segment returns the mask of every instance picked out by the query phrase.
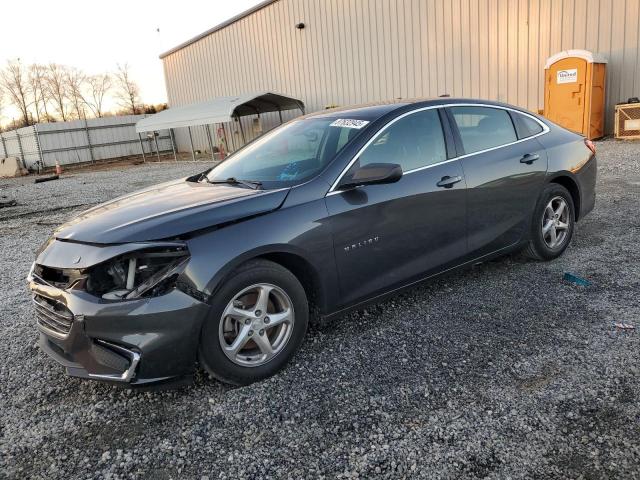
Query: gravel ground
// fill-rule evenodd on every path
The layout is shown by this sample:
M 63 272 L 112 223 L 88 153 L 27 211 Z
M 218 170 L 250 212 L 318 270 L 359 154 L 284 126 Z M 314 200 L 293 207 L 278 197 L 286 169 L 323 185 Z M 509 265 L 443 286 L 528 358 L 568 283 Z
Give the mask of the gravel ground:
M 197 164 L 163 164 L 67 176 L 58 181 L 34 185 L 30 180 L 0 180 L 0 201 L 15 198 L 20 206 L 0 210 L 1 337 L 0 394 L 0 478 L 353 478 L 357 477 L 500 478 L 640 478 L 640 219 L 640 143 L 598 142 L 600 169 L 597 209 L 579 224 L 572 244 L 563 257 L 550 263 L 533 263 L 511 256 L 416 288 L 403 295 L 310 331 L 307 342 L 288 369 L 272 379 L 244 388 L 229 388 L 199 374 L 193 387 L 167 392 L 137 392 L 69 378 L 37 348 L 35 324 L 24 280 L 34 252 L 57 224 L 84 208 L 126 192 L 203 169 Z M 591 287 L 578 287 L 561 281 L 566 270 L 590 279 Z M 637 330 L 621 331 L 613 325 L 621 321 L 635 325 Z

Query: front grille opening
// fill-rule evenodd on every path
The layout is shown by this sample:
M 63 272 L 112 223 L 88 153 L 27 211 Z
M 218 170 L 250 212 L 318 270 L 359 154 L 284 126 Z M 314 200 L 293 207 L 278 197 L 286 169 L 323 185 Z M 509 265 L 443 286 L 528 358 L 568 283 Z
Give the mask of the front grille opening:
M 36 294 L 32 297 L 35 309 L 37 323 L 42 327 L 58 335 L 65 336 L 70 332 L 73 321 L 73 314 L 61 303 L 55 300 L 40 295 Z

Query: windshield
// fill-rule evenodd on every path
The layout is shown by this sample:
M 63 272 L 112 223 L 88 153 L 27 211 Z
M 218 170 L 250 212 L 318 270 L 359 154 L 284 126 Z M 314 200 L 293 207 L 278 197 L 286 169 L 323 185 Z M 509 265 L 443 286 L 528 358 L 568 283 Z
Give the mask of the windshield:
M 343 148 L 355 137 L 368 122 L 364 121 L 348 121 L 331 118 L 310 118 L 290 122 L 266 134 L 224 161 L 208 173 L 207 178 L 209 182 L 223 182 L 229 179 L 257 182 L 265 189 L 286 187 L 296 185 L 308 180 L 322 171 L 336 155 Z

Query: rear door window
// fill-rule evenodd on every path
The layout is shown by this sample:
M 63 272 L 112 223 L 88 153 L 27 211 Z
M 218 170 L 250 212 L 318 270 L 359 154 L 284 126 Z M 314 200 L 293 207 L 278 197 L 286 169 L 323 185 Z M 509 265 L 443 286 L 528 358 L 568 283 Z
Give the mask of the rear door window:
M 496 147 L 517 141 L 516 131 L 508 111 L 496 108 L 475 106 L 461 106 L 450 108 L 461 138 L 465 154 L 468 154 Z

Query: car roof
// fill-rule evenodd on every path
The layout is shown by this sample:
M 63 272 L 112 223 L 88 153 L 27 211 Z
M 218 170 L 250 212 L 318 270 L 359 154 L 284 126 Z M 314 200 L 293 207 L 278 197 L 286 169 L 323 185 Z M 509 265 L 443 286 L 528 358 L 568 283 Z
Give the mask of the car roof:
M 452 104 L 482 104 L 508 108 L 530 114 L 527 110 L 511 105 L 499 102 L 489 100 L 465 98 L 439 97 L 431 98 L 402 99 L 334 108 L 308 114 L 300 118 L 345 118 L 362 120 L 366 120 L 372 122 L 395 110 L 399 110 L 411 105 L 415 108 Z
M 306 115 L 301 118 L 325 118 L 329 119 L 340 118 L 345 118 L 363 120 L 373 121 L 390 112 L 410 104 L 410 102 L 402 101 L 390 101 L 388 102 L 380 102 L 358 105 L 347 106 L 328 109 Z

